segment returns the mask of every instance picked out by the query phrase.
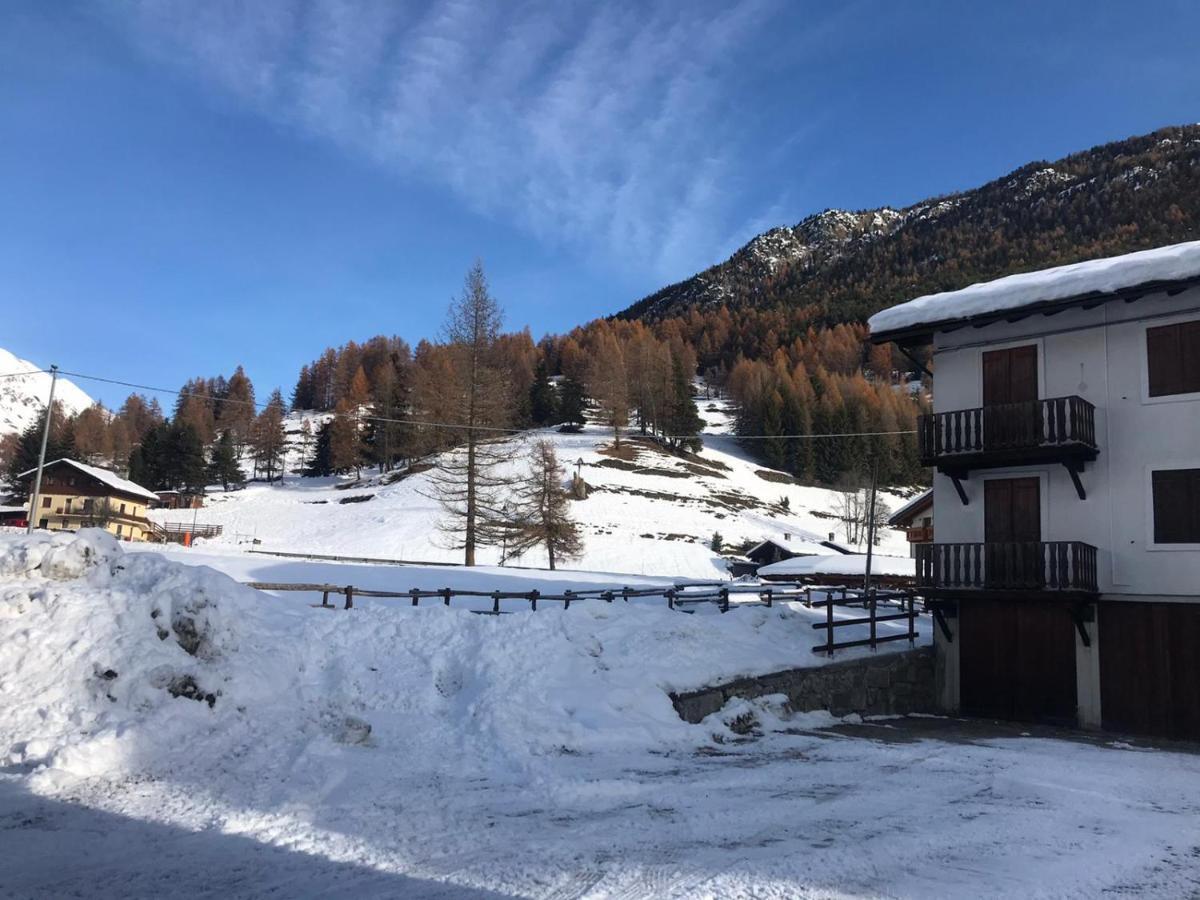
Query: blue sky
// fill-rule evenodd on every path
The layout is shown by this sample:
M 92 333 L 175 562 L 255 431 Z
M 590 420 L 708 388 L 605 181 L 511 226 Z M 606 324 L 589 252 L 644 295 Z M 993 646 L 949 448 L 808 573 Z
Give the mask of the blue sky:
M 275 384 L 289 392 L 299 366 L 328 346 L 385 332 L 415 340 L 434 335 L 468 265 L 482 257 L 511 327 L 530 326 L 536 337 L 618 310 L 648 293 L 718 261 L 754 234 L 829 207 L 898 205 L 976 185 L 1025 163 L 1200 117 L 1200 3 L 808 3 L 767 0 L 575 3 L 330 0 L 59 2 L 7 0 L 0 13 L 0 346 L 42 364 L 175 388 L 192 375 L 227 373 L 242 362 L 263 396 Z M 118 402 L 124 392 L 80 381 L 95 396 Z

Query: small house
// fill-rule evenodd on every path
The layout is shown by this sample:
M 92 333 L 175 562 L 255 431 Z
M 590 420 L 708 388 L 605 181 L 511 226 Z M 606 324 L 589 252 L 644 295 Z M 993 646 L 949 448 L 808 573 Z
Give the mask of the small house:
M 934 539 L 933 514 L 933 489 L 929 488 L 912 498 L 889 517 L 888 522 L 889 526 L 895 529 L 904 531 L 910 546 L 910 555 L 915 558 L 918 551 L 918 546 L 932 543 Z
M 864 587 L 868 555 L 853 553 L 836 553 L 823 555 L 797 556 L 758 569 L 758 576 L 766 581 L 781 581 L 852 587 Z M 879 587 L 905 588 L 913 586 L 917 563 L 911 558 L 871 555 L 871 585 Z
M 69 459 L 60 459 L 45 464 L 36 510 L 30 512 L 39 528 L 55 531 L 71 531 L 91 527 L 103 528 L 121 540 L 142 541 L 149 537 L 152 527 L 146 516 L 146 511 L 158 498 L 153 492 L 110 471 Z M 32 469 L 18 476 L 32 483 L 36 470 Z
M 203 508 L 204 495 L 197 491 L 163 490 L 155 492 L 159 501 L 154 506 L 166 509 L 198 509 Z
M 831 554 L 850 554 L 850 550 L 830 540 L 822 540 L 818 537 L 807 533 L 785 532 L 780 535 L 765 539 L 747 551 L 745 555 L 755 566 L 765 566 L 799 556 L 818 556 Z

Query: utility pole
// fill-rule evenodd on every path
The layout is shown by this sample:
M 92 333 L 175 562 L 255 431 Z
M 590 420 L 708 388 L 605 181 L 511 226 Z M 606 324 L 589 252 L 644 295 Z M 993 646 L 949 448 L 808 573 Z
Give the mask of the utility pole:
M 57 365 L 51 365 L 50 370 L 52 377 L 43 432 L 33 490 L 30 501 L 30 510 L 27 525 L 27 534 L 31 534 L 33 530 L 37 513 L 46 452 L 51 425 L 54 397 L 58 371 Z
M 878 460 L 877 456 L 873 456 L 870 495 L 868 510 L 867 551 L 866 556 L 864 578 L 864 592 L 869 591 L 871 586 L 871 579 L 874 541 L 875 533 L 877 483 L 877 464 Z

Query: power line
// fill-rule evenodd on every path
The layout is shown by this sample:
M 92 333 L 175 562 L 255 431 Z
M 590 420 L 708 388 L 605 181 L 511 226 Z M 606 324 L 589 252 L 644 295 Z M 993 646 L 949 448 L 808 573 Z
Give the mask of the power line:
M 8 373 L 0 374 L 0 379 L 18 377 L 36 374 L 48 374 L 49 370 L 34 369 L 29 371 Z

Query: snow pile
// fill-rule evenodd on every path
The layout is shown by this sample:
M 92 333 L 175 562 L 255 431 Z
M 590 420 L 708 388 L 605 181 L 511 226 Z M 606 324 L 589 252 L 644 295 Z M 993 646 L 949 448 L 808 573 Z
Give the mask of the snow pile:
M 798 576 L 865 576 L 867 558 L 865 554 L 833 554 L 821 556 L 799 556 L 758 568 L 758 574 L 763 577 Z M 886 576 L 915 577 L 915 559 L 909 558 L 873 555 L 870 569 L 875 576 Z
M 873 334 L 1018 308 L 1034 303 L 1071 298 L 1095 292 L 1109 293 L 1153 282 L 1200 278 L 1200 242 L 1189 242 L 1009 276 L 992 281 L 973 284 L 963 289 L 924 296 L 876 313 L 868 322 Z
M 252 590 L 209 568 L 180 565 L 152 552 L 127 553 L 103 531 L 0 538 L 0 765 L 43 767 L 38 778 L 147 775 L 194 778 L 248 754 L 282 758 L 325 756 L 368 745 L 374 755 L 362 765 L 403 765 L 409 769 L 483 766 L 491 774 L 541 771 L 544 766 L 601 751 L 641 753 L 708 742 L 720 723 L 692 726 L 679 720 L 667 693 L 726 679 L 826 661 L 813 653 L 815 612 L 796 604 L 736 608 L 724 616 L 707 606 L 690 616 L 657 603 L 585 602 L 498 617 L 476 615 L 463 609 L 378 602 L 348 612 L 313 609 L 296 595 L 283 600 Z

